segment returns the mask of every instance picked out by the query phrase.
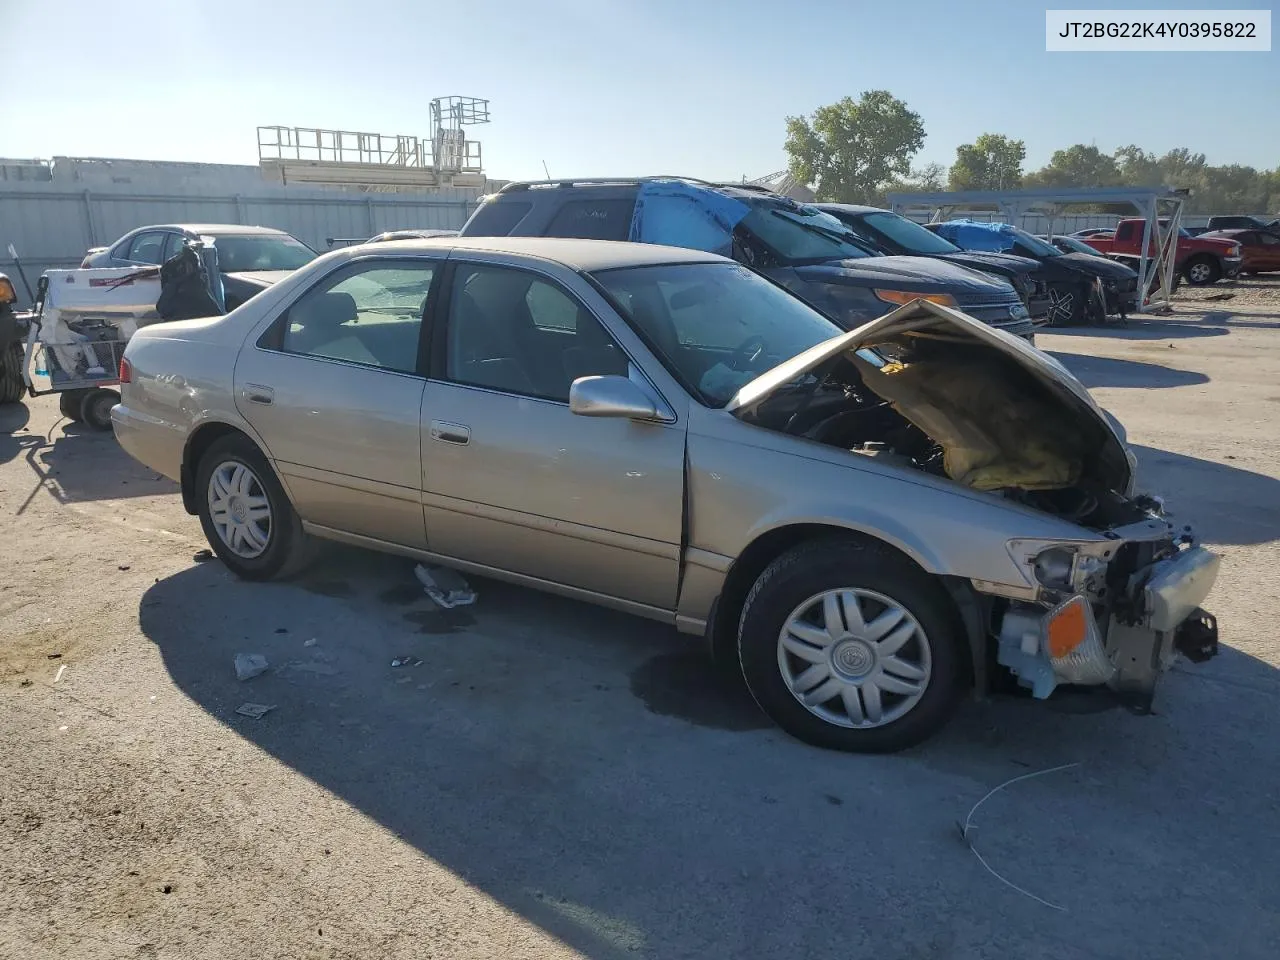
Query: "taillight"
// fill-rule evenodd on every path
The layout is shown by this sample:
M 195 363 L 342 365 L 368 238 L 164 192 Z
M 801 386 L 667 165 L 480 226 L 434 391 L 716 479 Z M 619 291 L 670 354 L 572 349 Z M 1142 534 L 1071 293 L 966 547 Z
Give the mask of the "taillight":
M 120 384 L 131 383 L 132 377 L 132 370 L 131 365 L 127 358 L 122 356 L 119 364 L 118 379 Z

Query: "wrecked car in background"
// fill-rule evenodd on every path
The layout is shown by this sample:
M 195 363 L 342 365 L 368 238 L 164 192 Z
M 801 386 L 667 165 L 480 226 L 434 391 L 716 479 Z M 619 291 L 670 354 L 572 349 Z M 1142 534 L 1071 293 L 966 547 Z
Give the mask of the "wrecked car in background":
M 848 333 L 794 296 L 734 261 L 685 248 L 557 238 L 412 240 L 336 251 L 226 317 L 153 325 L 135 334 L 121 364 L 122 401 L 112 412 L 119 443 L 141 462 L 177 481 L 218 557 L 239 576 L 261 580 L 304 566 L 312 537 L 327 537 L 504 579 L 653 618 L 709 640 L 716 655 L 737 667 L 761 708 L 786 731 L 813 744 L 845 750 L 891 751 L 922 741 L 944 724 L 967 687 L 987 691 L 998 663 L 1040 698 L 1062 683 L 1107 686 L 1148 704 L 1158 678 L 1180 653 L 1198 661 L 1217 652 L 1217 625 L 1202 609 L 1219 561 L 1135 488 L 1134 458 L 1082 385 L 1058 363 L 1017 338 L 950 308 L 918 299 Z
M 837 218 L 858 236 L 885 255 L 933 257 L 1000 277 L 1010 283 L 1022 298 L 1033 321 L 1045 321 L 1051 305 L 1046 283 L 1034 275 L 1040 266 L 1035 259 L 998 252 L 966 250 L 915 222 L 891 211 L 862 205 L 831 203 L 814 203 L 816 208 Z
M 1035 260 L 1039 265 L 1036 275 L 1047 286 L 1050 303 L 1047 321 L 1054 326 L 1073 326 L 1102 323 L 1108 315 L 1117 314 L 1122 318 L 1139 306 L 1138 273 L 1123 264 L 1111 261 L 1094 251 L 1090 254 L 1067 252 L 1011 224 L 958 219 L 927 224 L 927 229 L 968 250 L 982 250 L 1012 254 Z
M 272 228 L 229 224 L 170 224 L 138 227 L 109 246 L 90 250 L 81 263 L 81 268 L 132 267 L 163 264 L 180 253 L 189 240 L 216 248 L 218 265 L 225 293 L 225 307 L 229 312 L 319 255 L 308 246 L 286 232 Z
M 889 309 L 919 297 L 957 307 L 998 329 L 1033 340 L 1035 328 L 1021 295 L 1006 281 L 959 264 L 918 256 L 884 256 L 831 215 L 759 186 L 709 183 L 686 178 L 654 177 L 510 183 L 484 200 L 462 228 L 460 236 L 534 236 L 633 241 L 686 247 L 728 256 L 783 286 L 849 330 Z

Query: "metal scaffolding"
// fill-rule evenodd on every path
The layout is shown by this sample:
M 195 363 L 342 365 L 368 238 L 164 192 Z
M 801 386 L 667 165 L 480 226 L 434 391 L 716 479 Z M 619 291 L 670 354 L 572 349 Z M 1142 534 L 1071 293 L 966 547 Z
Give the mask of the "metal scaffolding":
M 288 182 L 339 185 L 372 189 L 386 189 L 483 184 L 483 166 L 480 142 L 466 138 L 464 127 L 489 122 L 489 100 L 453 95 L 430 101 L 430 135 L 423 137 L 325 129 L 278 126 L 258 126 L 259 165 L 270 178 Z
M 1071 207 L 1104 205 L 1131 209 L 1145 220 L 1141 250 L 1137 257 L 1138 289 L 1143 292 L 1145 306 L 1150 309 L 1168 309 L 1176 272 L 1177 242 L 1182 222 L 1182 207 L 1186 192 L 1161 188 L 1117 187 L 1113 188 L 1000 191 L 968 191 L 925 193 L 890 193 L 888 199 L 891 209 L 902 215 L 926 211 L 932 223 L 964 212 L 995 211 L 1011 222 L 1028 214 L 1040 213 L 1049 217 L 1053 234 L 1053 221 Z M 1152 284 L 1159 281 L 1158 296 L 1151 293 Z

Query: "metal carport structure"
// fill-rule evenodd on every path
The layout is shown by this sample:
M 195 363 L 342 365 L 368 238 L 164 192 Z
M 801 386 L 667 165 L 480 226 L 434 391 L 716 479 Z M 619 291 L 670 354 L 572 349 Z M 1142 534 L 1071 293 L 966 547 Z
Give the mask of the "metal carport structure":
M 970 191 L 919 193 L 889 193 L 888 201 L 893 212 L 903 215 L 927 211 L 933 223 L 961 212 L 995 211 L 1013 223 L 1026 214 L 1037 213 L 1047 215 L 1051 222 L 1069 207 L 1091 205 L 1127 206 L 1145 220 L 1141 253 L 1137 258 L 1138 286 L 1145 309 L 1167 308 L 1172 294 L 1175 271 L 1177 240 L 1182 220 L 1182 208 L 1185 192 L 1159 187 L 1116 187 L 1110 188 L 1020 190 L 1016 191 Z M 1159 295 L 1150 295 L 1152 282 L 1159 280 Z

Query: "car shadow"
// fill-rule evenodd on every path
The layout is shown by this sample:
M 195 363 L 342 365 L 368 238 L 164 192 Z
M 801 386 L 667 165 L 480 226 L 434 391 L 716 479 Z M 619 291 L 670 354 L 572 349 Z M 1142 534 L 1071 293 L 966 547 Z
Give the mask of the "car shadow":
M 0 434 L 0 463 L 22 454 L 35 477 L 34 486 L 18 505 L 17 513 L 23 513 L 34 497 L 43 490 L 60 502 L 67 503 L 171 494 L 179 491 L 177 485 L 134 460 L 120 447 L 111 431 L 99 431 L 80 423 L 60 420 L 47 435 L 26 434 L 7 438 Z M 13 449 L 7 446 L 7 440 L 13 440 Z
M 425 599 L 405 560 L 340 547 L 297 582 L 270 584 L 238 582 L 215 560 L 158 581 L 140 599 L 140 623 L 178 687 L 212 716 L 468 883 L 588 957 L 802 955 L 807 957 L 928 956 L 1000 900 L 1001 942 L 1028 948 L 1041 937 L 1085 937 L 1096 950 L 1120 952 L 1134 935 L 1131 923 L 1095 918 L 1101 888 L 1108 913 L 1158 901 L 1175 916 L 1196 906 L 1201 891 L 1166 879 L 1190 875 L 1213 880 L 1218 923 L 1264 938 L 1275 931 L 1255 922 L 1277 892 L 1269 852 L 1257 839 L 1271 829 L 1280 744 L 1273 736 L 1280 686 L 1272 666 L 1238 651 L 1168 678 L 1154 717 L 1135 717 L 1080 698 L 967 701 L 948 730 L 924 746 L 892 757 L 848 756 L 808 748 L 771 727 L 749 699 L 698 659 L 696 646 L 664 626 L 476 577 L 476 605 L 442 612 Z M 954 827 L 984 792 L 1013 777 L 1065 763 L 1082 766 L 985 810 L 983 856 L 1020 867 L 1020 878 L 1072 909 L 1069 920 L 1018 899 L 981 871 Z M 1167 930 L 1144 935 L 1161 956 L 1210 955 L 1217 926 L 1174 940 Z M 844 924 L 839 918 L 895 916 L 895 904 L 935 892 L 927 921 Z M 271 665 L 266 675 L 237 682 L 231 662 L 239 652 L 262 653 Z M 245 700 L 275 707 L 260 720 L 234 713 Z M 814 876 L 840 877 L 820 898 L 813 895 Z M 1229 813 L 1202 829 L 1209 805 Z M 1066 856 L 1082 846 L 1107 856 Z M 1245 769 L 1260 782 L 1240 787 Z
M 1223 326 L 1206 326 L 1190 321 L 1156 321 L 1131 319 L 1126 322 L 1117 322 L 1095 327 L 1054 327 L 1043 329 L 1045 335 L 1081 338 L 1104 338 L 1110 340 L 1123 340 L 1136 341 L 1210 337 L 1229 335 L 1229 330 Z
M 0 405 L 0 464 L 6 463 L 22 454 L 24 450 L 41 442 L 41 438 L 25 431 L 30 419 L 30 411 L 24 402 Z
M 1280 479 L 1240 468 L 1169 451 L 1135 444 L 1130 447 L 1138 458 L 1139 486 L 1161 496 L 1172 516 L 1191 523 L 1198 536 L 1211 543 L 1241 545 L 1267 543 L 1280 539 Z
M 1226 311 L 1212 311 L 1204 314 L 1202 321 L 1206 323 L 1221 324 L 1227 327 L 1239 327 L 1255 329 L 1275 329 L 1280 328 L 1280 313 L 1253 313 L 1246 315 L 1239 315 Z
M 1209 377 L 1203 373 L 1170 367 L 1157 363 L 1054 351 L 1046 351 L 1065 366 L 1088 388 L 1169 388 L 1209 383 Z

